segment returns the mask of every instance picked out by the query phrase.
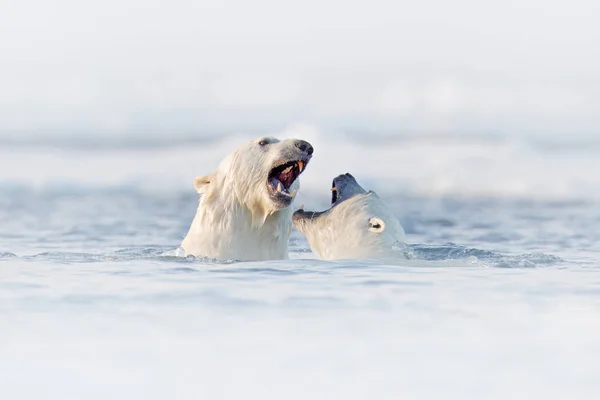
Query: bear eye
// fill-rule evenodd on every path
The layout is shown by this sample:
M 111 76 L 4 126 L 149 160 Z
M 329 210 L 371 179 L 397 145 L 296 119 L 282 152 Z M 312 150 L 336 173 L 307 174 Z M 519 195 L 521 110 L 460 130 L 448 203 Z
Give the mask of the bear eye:
M 385 223 L 382 219 L 375 217 L 373 217 L 369 219 L 369 231 L 375 233 L 380 233 L 384 231 L 385 227 Z
M 258 144 L 261 146 L 265 146 L 269 144 L 270 144 L 269 140 L 265 139 L 263 139 L 258 142 Z

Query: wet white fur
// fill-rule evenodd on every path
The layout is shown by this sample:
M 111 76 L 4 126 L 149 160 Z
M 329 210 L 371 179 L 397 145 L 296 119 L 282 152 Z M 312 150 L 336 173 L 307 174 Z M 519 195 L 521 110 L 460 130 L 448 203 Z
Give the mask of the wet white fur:
M 321 216 L 313 219 L 303 219 L 296 223 L 297 229 L 306 236 L 313 252 L 323 259 L 389 258 L 398 256 L 398 252 L 393 249 L 395 244 L 405 242 L 405 233 L 398 219 L 391 213 L 389 208 L 373 191 L 356 195 L 340 203 Z M 377 223 L 381 224 L 379 228 L 372 226 Z
M 271 144 L 263 148 L 257 143 L 266 138 L 260 138 L 239 147 L 222 161 L 214 173 L 196 178 L 195 186 L 200 196 L 198 209 L 189 231 L 182 244 L 186 254 L 222 259 L 251 260 L 288 259 L 288 243 L 292 225 L 291 218 L 293 210 L 291 206 L 279 209 L 269 196 L 267 181 L 269 171 L 275 166 L 287 161 L 287 154 L 294 152 L 294 139 L 282 140 L 267 138 Z M 290 191 L 299 189 L 299 178 L 290 186 Z

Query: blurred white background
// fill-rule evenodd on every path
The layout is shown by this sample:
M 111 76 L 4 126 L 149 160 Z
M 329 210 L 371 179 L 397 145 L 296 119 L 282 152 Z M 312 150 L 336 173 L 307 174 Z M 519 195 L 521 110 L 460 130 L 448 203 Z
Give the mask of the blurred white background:
M 0 143 L 52 143 L 61 140 L 121 144 L 143 140 L 165 142 L 177 139 L 189 140 L 237 132 L 254 133 L 277 130 L 296 122 L 314 124 L 324 131 L 351 134 L 403 135 L 519 136 L 563 142 L 593 143 L 600 139 L 600 3 L 591 0 L 449 1 L 317 1 L 287 2 L 267 0 L 172 1 L 106 0 L 101 2 L 24 0 L 18 1 L 0 0 Z
M 328 190 L 332 176 L 349 171 L 373 187 L 386 186 L 427 195 L 453 195 L 600 199 L 597 152 L 600 147 L 600 4 L 590 0 L 566 2 L 533 0 L 515 1 L 322 1 L 284 2 L 267 0 L 173 1 L 108 0 L 99 2 L 29 0 L 20 2 L 0 0 L 0 182 L 51 185 L 55 182 L 189 188 L 192 178 L 213 170 L 220 159 L 241 141 L 266 134 L 307 139 L 317 148 L 309 173 L 303 175 L 303 189 Z

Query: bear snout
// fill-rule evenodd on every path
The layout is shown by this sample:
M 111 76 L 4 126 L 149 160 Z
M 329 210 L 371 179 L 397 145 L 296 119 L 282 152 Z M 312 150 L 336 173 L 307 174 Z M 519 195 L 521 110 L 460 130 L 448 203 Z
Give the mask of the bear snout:
M 295 145 L 299 150 L 308 154 L 308 155 L 312 155 L 314 151 L 314 149 L 312 145 L 308 142 L 303 140 L 296 140 Z

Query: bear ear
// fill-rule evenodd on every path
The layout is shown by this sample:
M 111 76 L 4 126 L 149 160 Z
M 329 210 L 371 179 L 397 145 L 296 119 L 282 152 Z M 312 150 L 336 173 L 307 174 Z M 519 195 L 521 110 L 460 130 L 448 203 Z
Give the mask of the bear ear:
M 203 193 L 206 191 L 207 187 L 211 182 L 213 178 L 213 177 L 212 173 L 211 175 L 207 175 L 198 177 L 195 178 L 194 183 L 194 187 L 198 193 Z
M 385 227 L 385 223 L 382 219 L 375 217 L 373 217 L 369 219 L 369 231 L 375 233 L 380 233 L 384 231 Z

